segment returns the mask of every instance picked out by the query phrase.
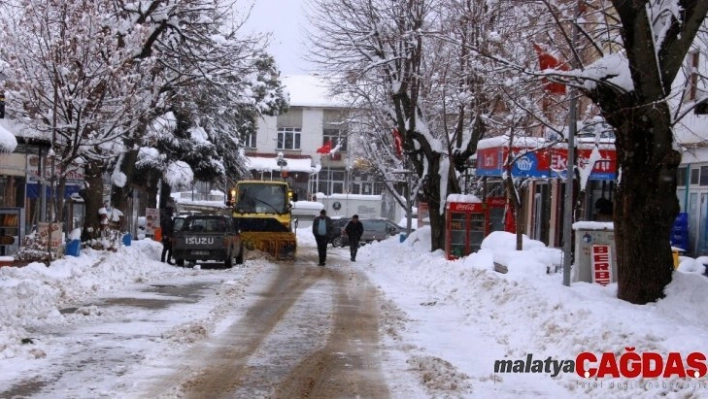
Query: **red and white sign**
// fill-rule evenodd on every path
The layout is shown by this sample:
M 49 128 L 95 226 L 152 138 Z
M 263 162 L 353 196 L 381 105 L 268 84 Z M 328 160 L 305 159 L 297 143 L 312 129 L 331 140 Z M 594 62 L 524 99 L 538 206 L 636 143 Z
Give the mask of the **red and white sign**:
M 146 233 L 150 235 L 154 235 L 156 229 L 160 227 L 159 210 L 155 208 L 146 208 Z
M 448 205 L 450 211 L 457 212 L 483 212 L 486 210 L 487 204 L 483 203 L 476 203 L 454 202 L 449 202 Z
M 58 223 L 51 223 L 39 222 L 37 225 L 37 234 L 38 240 L 44 248 L 50 246 L 55 257 L 59 257 L 63 239 L 62 224 Z
M 611 282 L 611 272 L 612 266 L 611 253 L 611 249 L 610 245 L 592 245 L 592 274 L 593 282 L 605 286 Z
M 508 200 L 504 197 L 490 197 L 486 199 L 487 204 L 491 207 L 505 207 Z
M 31 154 L 27 156 L 27 178 L 29 183 L 37 183 L 40 179 L 40 156 Z M 66 171 L 65 176 L 68 184 L 77 184 L 85 181 L 84 167 L 73 163 Z M 50 179 L 52 174 L 51 163 L 47 160 L 44 169 L 44 179 Z M 62 171 L 58 161 L 54 168 L 55 174 L 58 177 L 62 175 Z

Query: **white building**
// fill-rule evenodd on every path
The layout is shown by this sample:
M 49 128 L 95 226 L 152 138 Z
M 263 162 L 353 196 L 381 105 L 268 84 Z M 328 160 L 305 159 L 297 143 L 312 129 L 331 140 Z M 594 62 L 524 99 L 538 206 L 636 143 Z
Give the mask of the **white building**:
M 708 255 L 708 91 L 708 85 L 705 79 L 708 74 L 708 49 L 700 33 L 684 61 L 684 67 L 677 77 L 672 92 L 677 95 L 671 98 L 674 115 L 684 115 L 674 129 L 676 139 L 682 153 L 682 159 L 678 174 L 678 185 L 677 196 L 687 224 L 682 227 L 677 225 L 671 237 L 673 245 L 683 247 L 680 243 L 683 235 L 687 235 L 684 240 L 688 248 L 683 248 L 693 255 Z
M 246 139 L 246 155 L 254 177 L 260 179 L 284 179 L 288 181 L 301 199 L 312 199 L 315 194 L 350 194 L 381 195 L 384 188 L 383 183 L 376 183 L 372 175 L 357 169 L 356 154 L 357 125 L 353 120 L 353 110 L 349 101 L 342 97 L 330 96 L 324 78 L 312 75 L 294 75 L 283 78 L 285 89 L 290 98 L 290 107 L 286 113 L 276 116 L 266 116 L 259 120 L 257 132 Z M 331 151 L 324 153 L 318 153 L 319 148 L 322 152 L 327 144 Z

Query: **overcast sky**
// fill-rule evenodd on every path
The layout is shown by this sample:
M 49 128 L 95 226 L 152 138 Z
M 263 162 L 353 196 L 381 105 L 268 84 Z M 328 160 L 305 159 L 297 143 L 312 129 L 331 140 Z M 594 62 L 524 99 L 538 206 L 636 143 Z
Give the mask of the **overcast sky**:
M 250 18 L 246 25 L 247 31 L 272 32 L 273 36 L 269 51 L 275 58 L 281 72 L 287 75 L 308 73 L 306 63 L 302 60 L 305 50 L 303 28 L 306 21 L 304 14 L 304 0 L 254 0 L 255 4 Z

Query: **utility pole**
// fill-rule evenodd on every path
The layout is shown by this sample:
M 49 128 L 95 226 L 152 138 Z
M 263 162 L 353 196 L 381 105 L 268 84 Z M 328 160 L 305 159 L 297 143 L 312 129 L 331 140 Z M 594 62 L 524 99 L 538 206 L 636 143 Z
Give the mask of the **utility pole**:
M 563 285 L 570 286 L 570 280 L 573 244 L 572 239 L 573 209 L 574 205 L 573 196 L 573 185 L 575 173 L 574 169 L 575 159 L 575 139 L 577 127 L 577 103 L 576 88 L 569 87 L 570 102 L 569 107 L 567 150 L 567 170 L 565 191 L 564 204 L 563 233 Z M 578 33 L 577 25 L 577 21 L 579 13 L 579 2 L 576 1 L 573 27 L 571 41 L 571 46 L 575 46 Z
M 52 239 L 54 226 L 57 221 L 56 176 L 56 153 L 55 149 L 56 143 L 57 113 L 58 85 L 58 80 L 56 77 L 56 69 L 55 72 L 53 93 L 53 105 L 52 126 L 51 145 L 47 156 L 51 159 L 51 173 L 50 177 L 51 195 L 51 217 L 49 218 L 47 240 L 48 257 L 47 266 L 50 264 L 53 259 L 52 250 Z
M 563 267 L 563 285 L 570 286 L 570 278 L 572 255 L 572 234 L 573 212 L 574 201 L 573 200 L 573 187 L 574 179 L 575 147 L 574 140 L 576 133 L 577 122 L 576 117 L 577 100 L 575 94 L 575 89 L 570 89 L 571 98 L 569 108 L 570 113 L 569 117 L 567 161 L 567 171 L 565 191 L 564 204 L 563 235 L 564 246 Z

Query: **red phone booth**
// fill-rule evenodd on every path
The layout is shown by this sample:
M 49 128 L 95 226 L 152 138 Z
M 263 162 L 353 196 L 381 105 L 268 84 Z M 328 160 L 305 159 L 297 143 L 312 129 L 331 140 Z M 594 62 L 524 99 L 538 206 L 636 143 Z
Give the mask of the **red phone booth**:
M 482 242 L 489 232 L 489 206 L 485 203 L 455 202 L 448 202 L 447 207 L 446 230 L 446 253 L 447 259 L 452 260 L 468 255 L 479 250 Z

